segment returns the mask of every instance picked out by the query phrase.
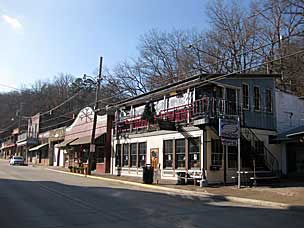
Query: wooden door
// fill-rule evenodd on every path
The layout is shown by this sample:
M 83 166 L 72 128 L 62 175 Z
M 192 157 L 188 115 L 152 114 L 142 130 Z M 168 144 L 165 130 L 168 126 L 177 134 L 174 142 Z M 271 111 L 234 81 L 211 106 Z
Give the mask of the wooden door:
M 158 167 L 159 161 L 159 149 L 157 148 L 153 148 L 155 149 L 151 149 L 150 151 L 151 165 L 154 169 L 155 171 Z

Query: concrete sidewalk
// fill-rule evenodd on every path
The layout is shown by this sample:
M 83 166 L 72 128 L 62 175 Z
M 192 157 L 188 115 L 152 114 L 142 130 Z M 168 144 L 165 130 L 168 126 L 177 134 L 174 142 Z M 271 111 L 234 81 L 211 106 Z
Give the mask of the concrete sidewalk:
M 245 188 L 239 189 L 234 186 L 224 186 L 216 185 L 200 188 L 199 186 L 187 185 L 176 185 L 174 181 L 161 180 L 159 184 L 148 185 L 142 183 L 142 178 L 125 176 L 117 176 L 105 174 L 106 175 L 98 175 L 94 174 L 86 177 L 100 180 L 116 182 L 123 184 L 131 185 L 155 191 L 166 193 L 188 195 L 198 197 L 211 197 L 215 199 L 226 200 L 234 202 L 247 204 L 260 206 L 273 207 L 285 209 L 291 209 L 304 210 L 304 185 L 300 186 L 287 187 L 282 184 L 280 185 L 269 187 L 261 187 Z M 85 176 L 81 174 L 70 173 L 68 169 L 62 168 L 48 167 L 49 170 L 66 173 L 72 175 Z

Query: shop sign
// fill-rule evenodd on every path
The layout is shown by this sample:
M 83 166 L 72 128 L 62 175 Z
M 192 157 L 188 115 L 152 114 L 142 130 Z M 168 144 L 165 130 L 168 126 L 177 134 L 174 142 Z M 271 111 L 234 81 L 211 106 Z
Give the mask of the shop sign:
M 219 119 L 219 136 L 220 136 L 222 140 L 222 144 L 225 145 L 232 146 L 236 146 L 237 144 L 237 142 L 240 136 L 240 126 L 238 117 L 228 117 L 230 118 Z

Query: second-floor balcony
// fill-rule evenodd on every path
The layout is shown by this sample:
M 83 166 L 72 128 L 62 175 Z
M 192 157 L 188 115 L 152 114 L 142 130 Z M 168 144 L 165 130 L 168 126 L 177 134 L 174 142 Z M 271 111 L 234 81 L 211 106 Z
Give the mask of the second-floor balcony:
M 182 124 L 189 125 L 193 124 L 195 120 L 201 119 L 205 119 L 209 120 L 218 118 L 224 115 L 239 115 L 239 105 L 234 101 L 228 101 L 224 99 L 220 98 L 204 97 L 189 104 L 179 106 L 162 110 L 158 112 L 154 115 L 154 121 L 147 122 L 149 121 L 142 119 L 142 115 L 130 117 L 125 117 L 115 122 L 114 134 L 135 133 L 149 130 L 150 131 L 161 129 L 166 124 L 165 128 L 172 129 L 172 126 L 177 126 L 175 125 Z

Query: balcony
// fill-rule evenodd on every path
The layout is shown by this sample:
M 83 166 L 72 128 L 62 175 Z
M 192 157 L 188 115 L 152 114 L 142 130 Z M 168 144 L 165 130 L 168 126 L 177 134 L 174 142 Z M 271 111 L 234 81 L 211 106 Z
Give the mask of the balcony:
M 201 99 L 197 100 L 190 104 L 180 106 L 159 111 L 154 117 L 154 123 L 149 124 L 147 120 L 143 120 L 141 116 L 127 117 L 115 123 L 114 134 L 138 133 L 146 131 L 152 131 L 165 129 L 168 130 L 173 129 L 173 126 L 180 125 L 194 125 L 195 123 L 202 122 L 208 123 L 210 119 L 215 119 L 221 116 L 226 115 L 238 115 L 239 111 L 236 102 L 228 102 L 221 98 L 216 98 L 204 97 Z

